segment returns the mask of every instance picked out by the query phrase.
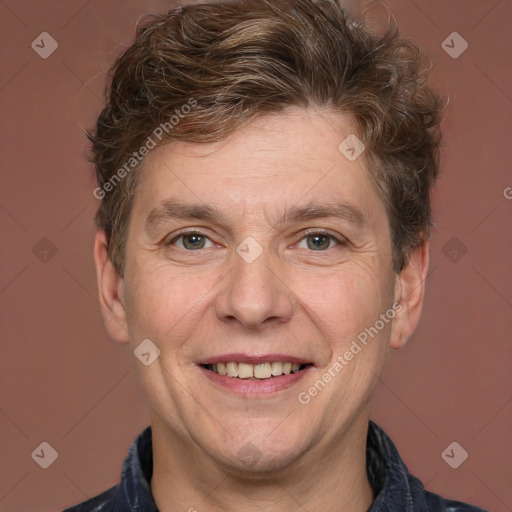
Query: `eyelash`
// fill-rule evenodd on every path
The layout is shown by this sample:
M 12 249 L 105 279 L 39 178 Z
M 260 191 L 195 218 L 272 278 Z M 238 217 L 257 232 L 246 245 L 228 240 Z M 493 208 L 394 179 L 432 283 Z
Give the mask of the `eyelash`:
M 317 235 L 325 236 L 336 242 L 338 246 L 342 246 L 346 244 L 346 239 L 340 236 L 336 236 L 329 232 L 325 230 L 319 229 L 321 230 L 313 230 L 308 231 L 304 232 L 297 242 L 299 242 L 307 238 L 308 236 Z M 310 251 L 313 252 L 326 252 L 319 249 L 319 251 Z M 329 249 L 333 249 L 330 246 Z
M 346 244 L 346 239 L 343 237 L 338 237 L 327 231 L 319 229 L 321 230 L 313 230 L 304 232 L 301 237 L 297 239 L 296 243 L 300 242 L 309 236 L 315 235 L 319 235 L 328 237 L 336 242 L 339 246 Z M 165 243 L 166 246 L 174 245 L 175 242 L 181 238 L 187 235 L 199 235 L 209 239 L 211 238 L 205 233 L 199 230 L 185 230 L 183 231 L 179 231 L 170 241 Z M 197 252 L 201 250 L 201 249 L 194 250 L 182 249 L 188 252 Z M 310 252 L 324 252 L 327 250 L 312 251 Z

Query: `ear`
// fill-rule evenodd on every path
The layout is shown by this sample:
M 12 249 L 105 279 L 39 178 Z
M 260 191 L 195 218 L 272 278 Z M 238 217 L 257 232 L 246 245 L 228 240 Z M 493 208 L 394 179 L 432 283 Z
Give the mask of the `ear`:
M 123 343 L 128 343 L 130 342 L 126 320 L 123 281 L 115 269 L 108 256 L 108 246 L 106 234 L 104 230 L 98 230 L 95 235 L 94 254 L 100 302 L 105 325 L 109 334 L 113 339 Z
M 406 264 L 400 273 L 396 276 L 395 291 L 396 314 L 393 320 L 391 336 L 389 344 L 389 348 L 398 349 L 403 347 L 416 328 L 420 318 L 424 298 L 425 284 L 429 261 L 429 241 L 426 240 L 412 252 Z

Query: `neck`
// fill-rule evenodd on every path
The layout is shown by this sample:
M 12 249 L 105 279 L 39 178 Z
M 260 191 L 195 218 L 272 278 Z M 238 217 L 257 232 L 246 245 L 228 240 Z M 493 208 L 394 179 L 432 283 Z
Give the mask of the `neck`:
M 361 417 L 348 427 L 346 431 L 322 445 L 321 443 L 286 467 L 278 471 L 254 473 L 232 471 L 220 466 L 193 442 L 187 442 L 172 435 L 157 416 L 152 414 L 153 454 L 153 475 L 151 481 L 151 489 L 156 504 L 160 512 L 169 512 L 179 509 L 187 510 L 191 512 L 203 510 L 233 512 L 238 511 L 289 512 L 301 509 L 311 512 L 332 512 L 343 510 L 354 512 L 366 512 L 375 498 L 368 480 L 366 470 L 366 440 L 368 417 Z

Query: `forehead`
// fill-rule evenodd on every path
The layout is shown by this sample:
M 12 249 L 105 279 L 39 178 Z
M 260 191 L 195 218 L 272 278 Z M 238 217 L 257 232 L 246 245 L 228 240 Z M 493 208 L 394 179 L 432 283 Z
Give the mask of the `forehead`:
M 147 156 L 143 166 L 136 204 L 147 213 L 173 196 L 197 204 L 201 203 L 220 209 L 224 208 L 227 213 L 257 211 L 266 216 L 272 215 L 272 210 L 304 203 L 310 204 L 344 202 L 357 208 L 365 216 L 383 212 L 383 206 L 366 167 L 364 153 L 357 159 L 347 158 L 345 139 L 355 137 L 355 128 L 350 119 L 333 112 L 297 108 L 278 114 L 259 117 L 224 140 L 216 143 L 201 144 L 176 141 L 157 148 Z

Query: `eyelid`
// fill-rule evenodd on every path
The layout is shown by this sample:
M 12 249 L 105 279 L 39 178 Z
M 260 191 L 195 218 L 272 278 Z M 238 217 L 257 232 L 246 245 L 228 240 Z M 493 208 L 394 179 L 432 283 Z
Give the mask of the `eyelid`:
M 205 237 L 209 239 L 213 243 L 215 243 L 211 238 L 209 234 L 204 231 L 200 228 L 191 228 L 187 227 L 177 231 L 173 233 L 169 236 L 164 239 L 164 244 L 165 246 L 173 245 L 176 240 L 182 236 L 187 235 L 193 234 L 197 234 Z M 170 239 L 167 242 L 166 239 Z
M 339 244 L 343 244 L 349 242 L 346 238 L 338 233 L 335 233 L 325 229 L 321 228 L 311 228 L 307 230 L 300 232 L 300 236 L 297 240 L 298 243 L 308 236 L 317 234 L 331 237 L 336 240 Z
M 298 243 L 308 236 L 317 234 L 331 237 L 338 243 L 341 245 L 347 243 L 347 239 L 341 235 L 322 228 L 311 228 L 300 232 L 297 236 L 295 243 Z M 168 242 L 164 242 L 164 245 L 171 245 L 181 236 L 192 234 L 198 234 L 207 238 L 213 243 L 217 243 L 211 239 L 210 235 L 201 228 L 191 228 L 187 227 L 179 230 L 171 235 L 172 237 Z

